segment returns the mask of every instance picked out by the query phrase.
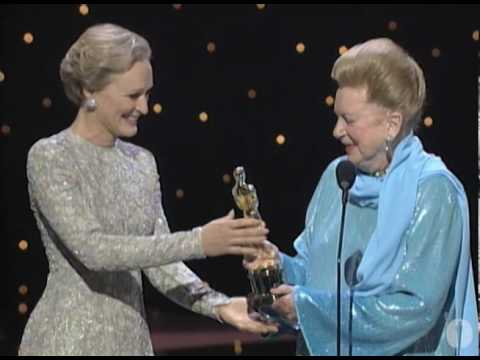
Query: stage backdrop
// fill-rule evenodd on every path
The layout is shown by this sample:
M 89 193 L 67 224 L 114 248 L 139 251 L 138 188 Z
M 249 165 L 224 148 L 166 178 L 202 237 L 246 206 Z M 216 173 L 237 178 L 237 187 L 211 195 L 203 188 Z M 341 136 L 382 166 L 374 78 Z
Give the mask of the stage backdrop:
M 335 120 L 333 110 L 335 87 L 330 78 L 331 66 L 339 54 L 355 44 L 373 37 L 389 37 L 407 49 L 424 69 L 428 88 L 428 101 L 423 122 L 419 132 L 427 151 L 438 154 L 463 183 L 470 201 L 472 245 L 476 260 L 477 238 L 477 134 L 478 6 L 422 5 L 397 6 L 365 5 L 274 5 L 266 4 L 226 5 L 1 5 L 0 53 L 1 249 L 1 301 L 0 345 L 14 353 L 27 318 L 43 291 L 48 269 L 46 259 L 29 205 L 25 167 L 27 153 L 32 143 L 68 127 L 77 112 L 64 95 L 58 73 L 60 61 L 73 41 L 89 26 L 97 23 L 112 22 L 136 31 L 148 39 L 152 46 L 155 85 L 151 97 L 149 114 L 141 120 L 138 135 L 130 141 L 151 150 L 157 159 L 163 193 L 163 203 L 172 231 L 188 229 L 225 214 L 234 206 L 231 195 L 232 173 L 235 166 L 244 165 L 250 182 L 256 186 L 260 200 L 260 211 L 270 230 L 270 239 L 287 253 L 292 253 L 292 242 L 303 229 L 306 208 L 319 178 L 328 163 L 344 150 L 331 136 Z M 232 295 L 245 294 L 249 288 L 240 258 L 224 257 L 205 261 L 193 261 L 188 264 L 214 287 Z M 148 308 L 174 313 L 183 311 L 146 284 L 145 297 Z

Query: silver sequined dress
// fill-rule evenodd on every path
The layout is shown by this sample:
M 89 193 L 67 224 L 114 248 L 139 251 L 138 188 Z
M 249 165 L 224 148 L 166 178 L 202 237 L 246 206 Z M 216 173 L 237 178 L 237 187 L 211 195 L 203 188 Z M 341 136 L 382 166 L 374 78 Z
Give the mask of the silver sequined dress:
M 215 318 L 213 306 L 228 303 L 227 297 L 210 289 L 180 261 L 205 257 L 200 243 L 200 228 L 182 232 L 170 233 L 162 208 L 159 180 L 154 158 L 147 150 L 120 140 L 110 149 L 94 145 L 67 129 L 55 135 L 37 142 L 29 152 L 27 167 L 31 205 L 39 228 L 49 264 L 49 272 L 45 291 L 31 314 L 25 329 L 19 351 L 20 355 L 151 355 L 153 351 L 143 303 L 141 270 L 155 287 L 176 302 L 194 311 Z

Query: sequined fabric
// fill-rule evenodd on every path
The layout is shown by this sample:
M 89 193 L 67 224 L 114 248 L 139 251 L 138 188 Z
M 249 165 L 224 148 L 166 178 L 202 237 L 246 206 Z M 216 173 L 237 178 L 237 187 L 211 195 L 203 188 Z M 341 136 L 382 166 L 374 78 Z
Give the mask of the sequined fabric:
M 455 191 L 447 179 L 442 176 L 431 176 L 420 182 L 417 193 L 415 211 L 405 237 L 403 252 L 403 262 L 390 287 L 382 293 L 374 296 L 354 297 L 352 317 L 352 355 L 455 355 L 455 327 L 454 278 L 456 274 L 462 233 L 462 219 Z M 308 211 L 305 229 L 295 242 L 297 257 L 282 255 L 283 276 L 286 283 L 295 284 L 295 302 L 301 330 L 297 351 L 299 355 L 307 355 L 311 351 L 316 355 L 336 355 L 336 259 L 341 209 L 341 198 L 335 178 L 335 170 L 331 165 L 325 172 L 313 197 Z M 357 250 L 364 252 L 376 225 L 377 209 L 357 206 L 349 203 L 347 208 L 341 266 L 341 355 L 348 355 L 349 289 L 344 277 L 345 261 Z
M 30 316 L 24 332 L 19 355 L 154 355 L 144 311 L 141 274 L 142 270 L 156 288 L 181 305 L 208 316 L 215 317 L 214 306 L 227 303 L 229 298 L 207 287 L 181 260 L 204 258 L 200 240 L 200 229 L 170 233 L 162 208 L 160 186 L 154 158 L 147 150 L 118 139 L 111 148 L 97 147 L 67 129 L 51 137 L 39 141 L 30 149 L 27 165 L 31 206 L 37 222 L 49 264 L 49 273 L 44 293 Z

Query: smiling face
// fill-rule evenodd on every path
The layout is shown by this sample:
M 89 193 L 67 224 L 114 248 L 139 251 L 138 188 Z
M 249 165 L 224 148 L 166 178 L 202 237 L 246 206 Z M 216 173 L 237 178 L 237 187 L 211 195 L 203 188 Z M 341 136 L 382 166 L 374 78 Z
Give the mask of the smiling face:
M 336 93 L 335 106 L 334 110 L 337 116 L 337 121 L 332 135 L 344 145 L 347 157 L 351 161 L 360 169 L 369 173 L 385 169 L 388 165 L 388 161 L 385 149 L 386 139 L 391 138 L 391 128 L 389 130 L 388 111 L 376 104 L 367 102 L 367 92 L 366 88 L 341 87 Z
M 87 96 L 95 98 L 97 105 L 97 110 L 93 113 L 99 129 L 103 134 L 102 138 L 110 138 L 114 140 L 118 137 L 131 137 L 137 134 L 137 123 L 140 116 L 148 114 L 148 100 L 150 91 L 153 85 L 152 67 L 149 61 L 140 61 L 135 63 L 127 72 L 120 74 L 112 75 L 110 83 L 101 90 L 92 94 L 87 94 Z

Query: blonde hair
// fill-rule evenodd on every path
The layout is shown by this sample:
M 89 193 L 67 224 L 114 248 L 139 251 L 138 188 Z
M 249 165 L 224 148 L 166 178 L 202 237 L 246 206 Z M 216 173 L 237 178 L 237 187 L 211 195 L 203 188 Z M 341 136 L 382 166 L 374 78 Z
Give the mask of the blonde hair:
M 404 118 L 401 131 L 393 143 L 398 143 L 406 134 L 415 129 L 420 122 L 426 97 L 426 88 L 424 75 L 422 69 L 406 51 L 389 39 L 385 38 L 378 38 L 356 45 L 338 58 L 333 67 L 331 75 L 340 87 L 367 88 L 367 101 L 374 103 L 393 111 L 400 111 Z
M 60 75 L 67 97 L 75 104 L 79 106 L 84 102 L 84 89 L 92 92 L 102 90 L 111 80 L 112 75 L 126 72 L 138 61 L 150 60 L 151 54 L 151 49 L 147 41 L 139 35 L 120 26 L 106 23 L 93 26 L 87 29 L 70 48 L 63 59 L 60 66 Z

